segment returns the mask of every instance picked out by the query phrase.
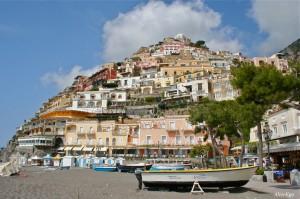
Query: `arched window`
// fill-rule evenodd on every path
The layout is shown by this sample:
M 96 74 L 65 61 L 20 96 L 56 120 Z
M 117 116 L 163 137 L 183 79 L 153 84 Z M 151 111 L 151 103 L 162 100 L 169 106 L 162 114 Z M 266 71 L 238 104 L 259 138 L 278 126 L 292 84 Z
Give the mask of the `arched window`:
M 111 96 L 112 99 L 115 99 L 116 97 L 115 93 L 112 93 Z

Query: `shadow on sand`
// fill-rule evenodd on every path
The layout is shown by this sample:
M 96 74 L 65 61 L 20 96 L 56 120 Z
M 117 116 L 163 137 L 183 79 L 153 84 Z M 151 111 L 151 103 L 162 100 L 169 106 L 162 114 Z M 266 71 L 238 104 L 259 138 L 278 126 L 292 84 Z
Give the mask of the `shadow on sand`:
M 298 190 L 296 189 L 300 190 L 300 186 L 296 186 L 288 185 L 284 184 L 286 185 L 272 185 L 272 187 L 280 189 L 293 189 Z
M 220 192 L 237 194 L 242 193 L 248 192 L 252 192 L 260 194 L 267 194 L 269 193 L 260 191 L 245 187 L 233 187 L 231 188 L 222 188 L 224 189 L 216 188 L 203 188 L 204 192 L 209 193 L 216 193 Z M 177 192 L 181 192 L 186 193 L 184 192 L 189 192 L 191 191 L 191 187 L 189 188 L 184 187 L 172 188 L 150 187 L 152 188 L 145 188 L 142 190 L 153 191 L 160 191 Z

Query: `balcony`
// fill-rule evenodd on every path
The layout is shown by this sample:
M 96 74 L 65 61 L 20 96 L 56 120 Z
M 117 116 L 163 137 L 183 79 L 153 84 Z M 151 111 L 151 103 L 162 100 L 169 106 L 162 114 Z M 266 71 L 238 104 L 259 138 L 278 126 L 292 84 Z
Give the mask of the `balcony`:
M 19 147 L 25 147 L 40 146 L 44 146 L 49 147 L 53 146 L 53 138 L 49 137 L 39 136 L 37 137 L 23 137 L 18 139 Z
M 89 136 L 94 137 L 96 134 L 95 130 L 91 130 L 93 131 L 90 131 L 86 134 Z
M 85 132 L 81 131 L 77 131 L 77 136 L 85 136 L 87 134 Z
M 198 96 L 208 96 L 208 92 L 207 92 L 204 90 L 197 90 L 199 91 L 195 91 L 194 94 Z

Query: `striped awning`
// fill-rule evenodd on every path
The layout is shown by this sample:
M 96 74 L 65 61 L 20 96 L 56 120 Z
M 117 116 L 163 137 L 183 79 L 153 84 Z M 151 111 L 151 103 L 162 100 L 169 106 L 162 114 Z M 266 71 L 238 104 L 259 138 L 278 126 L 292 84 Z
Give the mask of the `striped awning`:
M 81 150 L 84 151 L 85 151 L 89 152 L 93 150 L 95 148 L 93 147 L 85 147 Z
M 63 151 L 64 149 L 64 147 L 61 147 L 57 148 L 57 151 Z
M 64 151 L 69 151 L 74 147 L 72 146 L 68 146 L 64 148 Z
M 108 148 L 106 147 L 97 147 L 95 150 L 103 152 L 106 152 Z
M 83 146 L 77 146 L 73 148 L 72 151 L 81 151 L 83 148 Z

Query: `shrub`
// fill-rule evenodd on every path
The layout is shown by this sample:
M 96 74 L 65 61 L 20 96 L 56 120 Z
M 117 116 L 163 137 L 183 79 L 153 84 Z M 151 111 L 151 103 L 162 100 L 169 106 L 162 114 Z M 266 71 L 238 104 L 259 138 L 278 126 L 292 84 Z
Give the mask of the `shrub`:
M 259 167 L 256 171 L 256 175 L 264 175 L 264 169 L 260 168 Z

